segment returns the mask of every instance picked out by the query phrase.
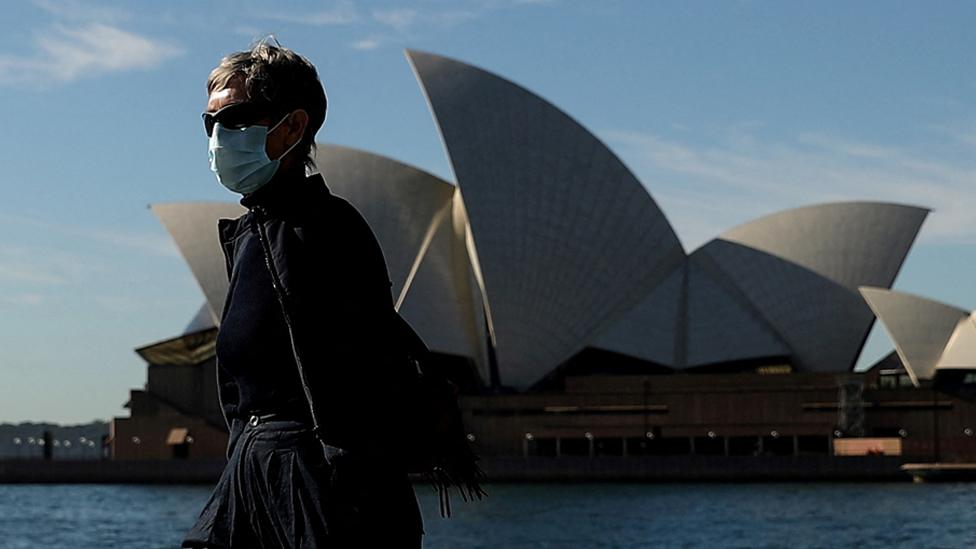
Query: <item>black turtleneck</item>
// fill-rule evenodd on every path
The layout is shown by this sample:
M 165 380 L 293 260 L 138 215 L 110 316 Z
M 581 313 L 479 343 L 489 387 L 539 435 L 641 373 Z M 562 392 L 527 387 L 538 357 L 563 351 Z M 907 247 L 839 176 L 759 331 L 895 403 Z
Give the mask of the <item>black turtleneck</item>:
M 309 177 L 304 176 L 304 166 L 300 165 L 285 173 L 280 173 L 268 183 L 250 194 L 243 195 L 240 201 L 241 205 L 251 208 L 257 205 L 268 207 L 284 206 L 296 198 L 311 184 L 319 183 L 323 181 L 320 175 L 316 174 Z

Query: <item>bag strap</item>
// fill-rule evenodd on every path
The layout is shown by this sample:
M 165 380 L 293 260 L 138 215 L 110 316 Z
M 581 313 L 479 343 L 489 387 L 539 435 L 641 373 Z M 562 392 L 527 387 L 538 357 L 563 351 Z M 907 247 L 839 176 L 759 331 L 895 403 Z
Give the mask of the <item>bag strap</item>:
M 283 293 L 279 274 L 272 258 L 269 241 L 262 222 L 259 217 L 264 215 L 264 208 L 256 205 L 251 211 L 258 215 L 252 216 L 252 223 L 256 230 L 263 254 L 266 266 L 272 279 L 272 286 L 280 307 L 287 329 L 294 359 L 297 369 L 312 421 L 312 431 L 322 445 L 325 459 L 331 465 L 333 457 L 346 453 L 343 449 L 327 444 L 324 438 L 324 428 L 320 421 L 302 363 L 295 336 L 292 322 L 285 297 Z

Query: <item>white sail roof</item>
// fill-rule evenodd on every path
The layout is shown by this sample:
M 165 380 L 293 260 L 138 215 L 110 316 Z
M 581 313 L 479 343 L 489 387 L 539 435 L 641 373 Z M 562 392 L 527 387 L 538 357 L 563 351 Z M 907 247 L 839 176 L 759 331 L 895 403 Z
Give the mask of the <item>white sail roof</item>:
M 684 254 L 670 224 L 643 186 L 613 153 L 585 128 L 547 101 L 506 79 L 464 63 L 428 53 L 408 51 L 408 57 L 424 90 L 443 138 L 467 211 L 484 286 L 502 382 L 518 387 L 528 387 L 582 348 L 600 331 L 630 309 L 674 268 Z
M 863 287 L 859 290 L 865 300 L 891 337 L 899 357 L 916 386 L 920 380 L 931 380 L 934 376 L 939 367 L 959 367 L 976 368 L 976 327 L 973 323 L 968 312 L 957 307 L 908 293 L 873 287 Z M 954 347 L 952 352 L 946 352 L 950 346 Z

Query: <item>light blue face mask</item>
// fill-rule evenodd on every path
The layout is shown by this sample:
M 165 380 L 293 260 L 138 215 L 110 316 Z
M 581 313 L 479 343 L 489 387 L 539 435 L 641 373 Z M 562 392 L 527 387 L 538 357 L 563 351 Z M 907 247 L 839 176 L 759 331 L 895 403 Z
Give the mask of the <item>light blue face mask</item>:
M 289 153 L 301 140 L 289 147 L 279 158 L 272 160 L 268 157 L 265 149 L 268 134 L 278 127 L 289 116 L 287 115 L 271 128 L 258 125 L 249 126 L 238 129 L 223 128 L 220 123 L 215 123 L 209 142 L 209 157 L 210 167 L 220 183 L 230 190 L 242 194 L 252 193 L 272 179 L 280 164 L 280 159 Z

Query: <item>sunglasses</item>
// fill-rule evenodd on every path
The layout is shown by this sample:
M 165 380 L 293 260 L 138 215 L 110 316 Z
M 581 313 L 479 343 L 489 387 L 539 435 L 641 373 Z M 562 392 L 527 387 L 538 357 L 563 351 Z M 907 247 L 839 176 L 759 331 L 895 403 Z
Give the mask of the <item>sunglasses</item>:
M 252 125 L 261 120 L 270 117 L 271 111 L 270 104 L 261 102 L 242 102 L 232 104 L 222 108 L 215 112 L 203 112 L 202 117 L 207 137 L 212 137 L 214 125 L 219 122 L 223 128 L 238 129 Z

